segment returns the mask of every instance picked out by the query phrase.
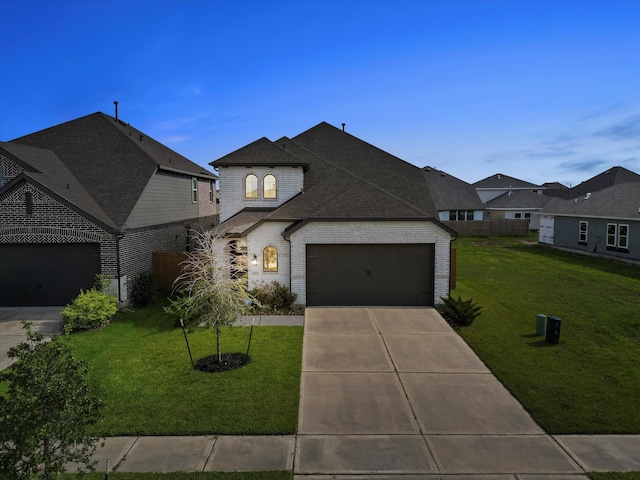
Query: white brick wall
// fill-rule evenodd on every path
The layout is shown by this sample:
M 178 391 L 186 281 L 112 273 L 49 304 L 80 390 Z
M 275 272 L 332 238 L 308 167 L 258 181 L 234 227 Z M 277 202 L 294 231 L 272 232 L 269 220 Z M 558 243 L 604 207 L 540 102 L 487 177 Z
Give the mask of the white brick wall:
M 223 167 L 219 169 L 220 183 L 220 222 L 224 221 L 243 209 L 249 207 L 277 207 L 302 191 L 303 185 L 303 172 L 302 167 L 277 167 L 273 168 L 263 167 Z M 263 199 L 262 180 L 266 174 L 272 174 L 276 176 L 277 184 L 277 199 Z M 258 199 L 244 199 L 244 181 L 246 176 L 251 173 L 256 174 L 258 181 Z
M 353 222 L 346 221 L 342 222 L 311 222 L 293 233 L 290 238 L 291 246 L 291 290 L 298 295 L 298 303 L 306 305 L 306 244 L 401 244 L 434 243 L 435 248 L 434 297 L 436 304 L 441 303 L 440 297 L 449 295 L 450 239 L 450 234 L 433 223 L 426 221 L 393 221 Z
M 247 250 L 249 281 L 249 288 L 252 289 L 263 283 L 268 284 L 276 281 L 290 288 L 290 270 L 291 260 L 290 245 L 288 241 L 284 239 L 282 233 L 286 227 L 290 225 L 290 222 L 267 222 L 251 232 L 247 237 Z M 270 245 L 276 247 L 278 254 L 278 272 L 263 272 L 263 249 Z M 258 261 L 257 267 L 250 264 L 254 254 L 258 257 Z

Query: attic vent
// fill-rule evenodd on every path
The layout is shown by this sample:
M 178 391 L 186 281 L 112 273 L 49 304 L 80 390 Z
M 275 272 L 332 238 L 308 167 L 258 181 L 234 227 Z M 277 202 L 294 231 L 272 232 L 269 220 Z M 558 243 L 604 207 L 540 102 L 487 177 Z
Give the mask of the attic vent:
M 497 177 L 499 179 L 501 179 L 501 174 L 498 174 Z
M 141 133 L 139 136 L 140 141 L 144 140 L 143 139 L 143 135 Z
M 585 198 L 585 200 L 590 198 L 591 194 L 591 192 L 587 192 L 585 195 L 584 200 Z

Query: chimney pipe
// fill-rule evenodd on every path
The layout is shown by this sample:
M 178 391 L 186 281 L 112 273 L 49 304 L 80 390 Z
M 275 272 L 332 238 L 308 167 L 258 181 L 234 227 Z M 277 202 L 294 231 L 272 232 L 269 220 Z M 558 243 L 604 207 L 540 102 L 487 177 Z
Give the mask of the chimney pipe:
M 119 102 L 117 101 L 112 102 L 114 103 L 115 107 L 115 116 L 116 122 L 118 119 L 118 106 Z
M 346 123 L 343 122 L 342 125 L 342 129 L 343 133 L 345 131 L 345 127 Z

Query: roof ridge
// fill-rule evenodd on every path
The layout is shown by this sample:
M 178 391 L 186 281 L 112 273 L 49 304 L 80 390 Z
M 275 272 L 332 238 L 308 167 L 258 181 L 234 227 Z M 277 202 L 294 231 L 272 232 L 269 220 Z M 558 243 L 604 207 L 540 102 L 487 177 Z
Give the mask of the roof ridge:
M 297 145 L 301 148 L 311 153 L 318 158 L 336 169 L 382 192 L 395 200 L 400 202 L 418 212 L 425 215 L 429 216 L 428 214 L 412 204 L 398 197 L 392 193 L 374 183 L 355 174 L 341 166 L 337 165 L 333 162 L 301 145 L 293 139 L 288 139 Z M 370 144 L 368 144 L 384 153 L 412 166 L 417 169 L 419 173 L 422 173 L 420 169 L 407 162 L 384 151 Z M 428 190 L 428 187 L 425 179 L 425 190 Z M 326 179 L 320 183 L 313 186 L 322 185 Z M 363 141 L 352 135 L 351 135 L 355 139 Z M 351 191 L 350 187 L 347 191 Z

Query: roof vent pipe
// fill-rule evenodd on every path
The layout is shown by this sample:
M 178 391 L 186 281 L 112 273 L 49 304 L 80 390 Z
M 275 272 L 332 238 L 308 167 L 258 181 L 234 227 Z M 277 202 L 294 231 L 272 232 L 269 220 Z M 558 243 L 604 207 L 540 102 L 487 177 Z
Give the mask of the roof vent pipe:
M 118 119 L 118 106 L 119 102 L 118 101 L 114 101 L 115 111 L 115 116 L 116 122 Z
M 345 129 L 346 123 L 343 122 L 342 125 L 342 130 L 344 133 Z

